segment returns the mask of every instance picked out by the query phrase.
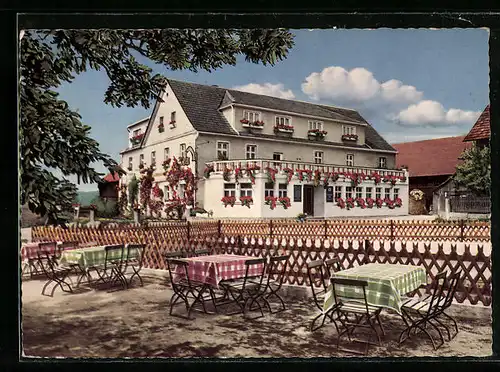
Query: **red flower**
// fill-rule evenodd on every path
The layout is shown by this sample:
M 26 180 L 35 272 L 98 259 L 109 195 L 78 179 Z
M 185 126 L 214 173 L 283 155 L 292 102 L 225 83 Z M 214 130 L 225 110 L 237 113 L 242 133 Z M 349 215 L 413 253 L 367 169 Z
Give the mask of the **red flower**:
M 368 208 L 373 208 L 375 201 L 371 198 L 366 198 L 366 204 Z
M 337 198 L 337 207 L 338 205 L 341 209 L 345 209 L 346 206 L 344 200 L 341 198 Z
M 270 205 L 270 209 L 273 210 L 276 206 L 276 202 L 278 198 L 277 197 L 269 196 L 265 198 L 265 203 L 266 205 Z
M 377 208 L 381 208 L 383 206 L 384 200 L 380 198 L 376 198 L 375 202 L 377 207 Z
M 232 207 L 234 206 L 236 199 L 236 197 L 234 196 L 224 196 L 221 200 L 226 208 L 228 204 L 229 205 Z
M 287 174 L 287 184 L 289 183 L 292 178 L 294 174 L 294 170 L 290 168 L 285 168 L 284 167 L 283 172 Z
M 240 197 L 240 201 L 243 207 L 244 206 L 248 206 L 246 207 L 250 208 L 250 206 L 253 202 L 253 198 L 250 196 L 242 196 Z
M 290 200 L 290 198 L 286 197 L 282 197 L 277 200 L 283 205 L 284 209 L 288 209 L 291 205 Z

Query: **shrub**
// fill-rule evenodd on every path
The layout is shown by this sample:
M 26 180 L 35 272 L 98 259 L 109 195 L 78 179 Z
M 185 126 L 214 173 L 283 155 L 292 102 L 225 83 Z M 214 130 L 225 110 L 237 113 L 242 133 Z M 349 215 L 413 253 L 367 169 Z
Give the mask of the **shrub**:
M 95 199 L 90 203 L 96 205 L 96 217 L 111 218 L 119 215 L 119 209 L 117 201 L 112 199 L 104 199 L 99 197 Z

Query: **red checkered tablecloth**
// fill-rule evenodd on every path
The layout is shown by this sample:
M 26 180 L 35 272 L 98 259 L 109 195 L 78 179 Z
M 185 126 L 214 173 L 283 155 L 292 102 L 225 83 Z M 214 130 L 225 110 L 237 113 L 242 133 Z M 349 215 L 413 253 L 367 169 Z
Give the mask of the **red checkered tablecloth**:
M 246 270 L 245 261 L 258 258 L 254 257 L 225 254 L 223 255 L 215 255 L 194 257 L 182 259 L 189 262 L 188 271 L 189 279 L 218 287 L 218 283 L 222 280 L 244 278 Z M 262 275 L 263 264 L 259 265 L 251 266 L 249 272 L 250 276 Z M 180 280 L 185 278 L 185 272 L 183 267 L 176 267 L 174 280 Z
M 22 261 L 32 260 L 38 258 L 39 242 L 34 242 L 36 243 L 26 243 L 21 246 L 21 257 Z M 48 251 L 50 255 L 51 254 L 54 254 L 55 248 L 56 250 L 56 242 L 53 243 L 55 244 L 45 246 L 44 251 Z

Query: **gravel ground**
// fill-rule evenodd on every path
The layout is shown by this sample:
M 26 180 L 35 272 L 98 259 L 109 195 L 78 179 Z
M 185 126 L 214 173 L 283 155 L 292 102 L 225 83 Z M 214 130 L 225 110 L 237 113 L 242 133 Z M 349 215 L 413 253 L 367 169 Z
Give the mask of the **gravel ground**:
M 25 280 L 22 284 L 22 337 L 23 355 L 33 357 L 103 358 L 150 357 L 211 357 L 222 358 L 245 357 L 296 357 L 303 358 L 357 356 L 352 353 L 337 351 L 335 347 L 337 338 L 335 328 L 330 324 L 312 333 L 307 329 L 311 320 L 318 312 L 310 301 L 289 297 L 285 299 L 288 310 L 278 314 L 266 313 L 265 317 L 253 320 L 245 319 L 240 315 L 212 315 L 195 313 L 195 319 L 190 321 L 168 315 L 168 308 L 171 291 L 158 276 L 144 276 L 144 286 L 112 292 L 101 290 L 83 289 L 74 294 L 67 294 L 57 290 L 53 298 L 40 295 L 44 280 Z M 422 335 L 415 335 L 400 346 L 397 341 L 404 324 L 399 317 L 384 310 L 381 317 L 387 333 L 380 346 L 370 346 L 368 356 L 379 357 L 444 356 L 490 356 L 492 342 L 491 309 L 480 306 L 453 305 L 450 313 L 458 321 L 460 333 L 435 352 L 429 340 Z M 342 345 L 347 348 L 361 350 L 360 346 L 349 344 L 347 339 L 343 338 Z

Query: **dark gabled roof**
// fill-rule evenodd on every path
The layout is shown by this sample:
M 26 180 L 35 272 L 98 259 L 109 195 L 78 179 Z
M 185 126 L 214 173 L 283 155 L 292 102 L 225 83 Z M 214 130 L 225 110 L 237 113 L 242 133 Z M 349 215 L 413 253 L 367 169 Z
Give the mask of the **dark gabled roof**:
M 464 136 L 457 136 L 403 143 L 391 145 L 399 152 L 396 156 L 396 167 L 400 167 L 404 166 L 408 167 L 409 177 L 428 176 L 453 175 L 457 165 L 461 163 L 459 158 L 464 150 L 471 147 L 472 144 L 463 142 Z
M 219 109 L 232 103 L 241 104 L 313 116 L 351 122 L 366 125 L 366 134 L 365 139 L 367 146 L 360 147 L 391 151 L 395 151 L 358 112 L 348 109 L 291 100 L 228 89 L 215 86 L 204 85 L 168 79 L 170 85 L 176 97 L 194 128 L 198 131 L 225 134 L 238 134 L 229 123 Z
M 227 90 L 217 87 L 183 82 L 169 79 L 168 81 L 176 97 L 194 128 L 198 131 L 205 132 L 210 132 L 226 134 L 238 134 L 231 126 L 222 113 L 218 110 Z
M 490 106 L 488 104 L 470 131 L 466 136 L 464 140 L 466 142 L 470 141 L 474 141 L 484 139 L 490 139 Z
M 286 99 L 234 90 L 228 90 L 234 99 L 234 103 L 244 104 L 259 107 L 283 111 L 326 118 L 334 120 L 353 121 L 361 124 L 365 124 L 365 121 L 354 120 L 341 113 L 348 110 L 338 109 L 334 110 L 325 108 L 325 106 L 299 101 L 290 100 Z

